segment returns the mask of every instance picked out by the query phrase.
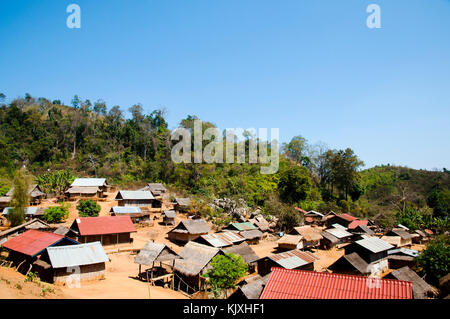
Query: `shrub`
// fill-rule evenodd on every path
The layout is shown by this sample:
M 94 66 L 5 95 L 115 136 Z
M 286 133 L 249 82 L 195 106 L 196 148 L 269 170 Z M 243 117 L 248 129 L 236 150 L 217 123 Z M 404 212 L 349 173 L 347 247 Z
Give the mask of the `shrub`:
M 67 208 L 63 206 L 57 206 L 53 207 L 50 207 L 46 209 L 44 214 L 43 217 L 44 220 L 50 223 L 57 223 L 61 222 L 67 218 L 69 214 L 69 212 Z
M 94 200 L 80 200 L 77 206 L 76 207 L 79 212 L 79 216 L 82 217 L 94 217 L 98 216 L 101 208 Z
M 450 272 L 450 236 L 446 235 L 443 235 L 438 237 L 427 245 L 426 249 L 421 253 L 417 259 L 418 264 L 421 269 L 421 272 L 426 275 L 426 278 L 428 282 L 434 285 L 438 285 L 439 279 L 446 275 Z

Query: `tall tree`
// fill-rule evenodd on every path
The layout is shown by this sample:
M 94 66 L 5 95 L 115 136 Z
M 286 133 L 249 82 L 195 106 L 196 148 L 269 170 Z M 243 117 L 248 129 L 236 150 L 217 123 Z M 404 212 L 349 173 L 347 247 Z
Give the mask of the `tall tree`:
M 29 206 L 30 200 L 29 189 L 31 181 L 31 177 L 27 173 L 26 168 L 22 168 L 18 170 L 14 178 L 14 188 L 11 200 L 11 206 L 14 208 L 8 212 L 7 217 L 12 227 L 22 224 L 25 218 L 25 208 Z

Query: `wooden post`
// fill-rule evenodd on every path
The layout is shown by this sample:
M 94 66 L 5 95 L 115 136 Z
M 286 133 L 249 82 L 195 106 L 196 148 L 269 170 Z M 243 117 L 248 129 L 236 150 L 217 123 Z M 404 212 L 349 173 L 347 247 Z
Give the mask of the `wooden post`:
M 148 270 L 146 270 L 146 272 L 148 287 L 149 299 L 151 299 L 150 286 L 148 274 Z

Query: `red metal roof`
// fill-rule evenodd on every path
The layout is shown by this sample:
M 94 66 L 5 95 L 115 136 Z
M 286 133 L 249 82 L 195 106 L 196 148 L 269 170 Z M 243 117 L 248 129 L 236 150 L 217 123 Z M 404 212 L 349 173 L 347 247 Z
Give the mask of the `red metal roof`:
M 318 272 L 301 270 L 287 269 L 273 267 L 267 283 L 261 295 L 260 299 L 412 299 L 412 283 L 408 281 L 395 280 L 389 279 L 378 279 L 352 275 L 336 274 L 332 274 L 325 272 Z
M 363 225 L 367 226 L 368 222 L 368 220 L 356 220 L 352 221 L 348 226 L 348 229 L 354 229 L 359 226 L 362 225 Z
M 32 229 L 31 229 L 5 242 L 2 246 L 11 250 L 16 251 L 29 256 L 33 256 L 48 247 L 56 243 L 64 238 L 64 236 L 48 232 L 44 232 Z
M 350 222 L 359 219 L 355 217 L 345 213 L 343 214 L 336 215 L 339 217 L 345 220 L 350 221 Z
M 295 207 L 296 210 L 303 213 L 304 214 L 308 213 L 304 210 L 298 207 Z
M 100 216 L 98 217 L 82 217 L 78 218 L 73 222 L 77 224 L 80 233 L 82 236 L 91 235 L 99 235 L 110 234 L 125 233 L 136 232 L 136 229 L 133 224 L 129 216 Z

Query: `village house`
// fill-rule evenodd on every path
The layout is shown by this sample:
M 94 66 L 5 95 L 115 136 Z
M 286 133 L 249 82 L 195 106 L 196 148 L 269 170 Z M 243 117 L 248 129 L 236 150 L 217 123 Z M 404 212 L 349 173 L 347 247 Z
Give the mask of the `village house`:
M 110 215 L 113 216 L 129 216 L 131 219 L 133 223 L 137 223 L 148 222 L 150 221 L 149 216 L 149 212 L 142 212 L 140 208 L 141 207 L 129 206 L 113 206 L 110 211 Z
M 288 269 L 293 269 L 314 270 L 314 262 L 320 259 L 311 253 L 306 251 L 293 250 L 290 251 L 274 254 L 261 258 L 257 262 L 257 269 L 259 275 L 264 276 L 271 272 L 272 267 L 280 267 Z
M 250 230 L 246 230 L 237 232 L 240 233 L 238 234 L 245 238 L 246 242 L 249 244 L 258 244 L 261 238 L 263 238 L 264 234 L 258 229 L 254 229 Z M 232 232 L 231 229 L 230 232 Z
M 369 264 L 363 259 L 355 252 L 354 253 L 346 254 L 340 258 L 327 268 L 334 273 L 354 275 L 366 275 L 370 274 Z
M 30 229 L 41 230 L 45 231 L 51 229 L 51 226 L 43 221 L 38 219 L 33 219 L 31 220 L 26 222 L 22 224 L 8 229 L 4 231 L 0 232 L 0 244 Z
M 23 233 L 6 241 L 1 246 L 9 250 L 8 260 L 13 262 L 14 265 L 21 271 L 28 271 L 33 262 L 37 260 L 38 256 L 41 255 L 46 248 L 52 246 L 58 246 L 78 244 L 76 241 L 50 232 L 45 232 L 33 229 L 30 229 Z
M 43 199 L 47 197 L 46 193 L 42 192 L 38 184 L 33 184 L 28 187 L 28 194 L 30 197 L 30 203 L 31 205 L 40 204 L 42 200 Z M 12 197 L 14 190 L 14 185 L 5 195 L 5 197 L 10 198 Z
M 65 192 L 70 199 L 74 199 L 78 197 L 83 198 L 104 198 L 104 192 L 108 191 L 109 187 L 105 178 L 76 178 L 67 191 Z
M 351 241 L 353 234 L 352 234 L 341 228 L 328 228 L 321 232 L 322 237 L 323 237 L 320 243 L 321 248 L 329 249 L 336 246 L 340 246 Z
M 78 217 L 73 223 L 70 228 L 69 236 L 81 243 L 86 243 L 100 241 L 105 246 L 109 245 L 126 244 L 132 243 L 131 233 L 137 232 L 129 216 L 100 216 L 98 217 Z
M 397 247 L 411 246 L 413 237 L 409 232 L 402 228 L 393 228 L 393 229 L 386 233 L 386 235 L 380 238 L 382 239 Z
M 294 229 L 292 233 L 290 233 L 294 235 L 296 234 L 301 236 L 302 246 L 304 248 L 312 248 L 317 247 L 320 245 L 320 241 L 324 238 L 321 234 L 321 229 L 317 227 L 314 227 L 307 225 L 305 226 L 294 227 Z
M 8 207 L 10 205 L 11 197 L 1 196 L 0 199 L 0 211 L 6 207 Z
M 329 227 L 334 224 L 339 224 L 347 228 L 353 221 L 357 220 L 359 219 L 355 217 L 348 214 L 340 214 L 336 215 L 333 215 L 333 217 L 326 220 L 326 226 Z
M 161 208 L 160 201 L 156 201 L 151 192 L 149 191 L 136 191 L 120 190 L 116 196 L 115 200 L 117 200 L 119 206 L 125 207 L 129 206 L 136 207 L 148 207 Z
M 321 213 L 313 210 L 311 210 L 304 214 L 304 219 L 306 224 L 317 224 L 321 223 L 324 217 L 325 216 Z
M 139 252 L 135 258 L 134 263 L 139 264 L 139 270 L 138 277 L 144 280 L 152 280 L 153 282 L 154 277 L 164 276 L 169 272 L 173 272 L 175 260 L 181 258 L 178 254 L 169 247 L 163 243 L 147 242 L 145 246 Z M 150 267 L 143 272 L 141 267 L 142 265 Z
M 209 234 L 202 235 L 195 240 L 197 242 L 214 247 L 219 248 L 226 247 L 241 243 L 245 241 L 245 238 L 235 232 L 227 231 L 229 232 L 221 232 Z
M 226 254 L 232 253 L 236 255 L 241 256 L 243 260 L 247 263 L 248 267 L 248 272 L 251 273 L 255 272 L 256 267 L 257 265 L 257 261 L 259 258 L 256 254 L 254 250 L 245 242 L 240 243 L 240 244 L 222 248 L 222 252 Z
M 168 236 L 169 240 L 176 242 L 183 242 L 187 243 L 188 242 L 196 239 L 202 235 L 208 234 L 211 230 L 205 220 L 201 219 L 187 219 L 181 221 L 177 226 L 168 232 Z
M 163 219 L 163 223 L 167 226 L 168 225 L 174 225 L 176 224 L 175 219 L 177 215 L 175 210 L 166 210 L 168 211 L 164 211 L 161 215 Z
M 90 281 L 104 279 L 106 266 L 105 265 L 109 260 L 100 242 L 85 243 L 87 244 L 70 245 L 55 247 L 49 247 L 43 252 L 41 256 L 34 264 L 38 271 L 40 279 L 52 283 L 60 285 L 72 284 L 73 285 L 77 284 L 76 280 L 80 283 Z M 74 280 L 73 275 L 75 271 L 79 276 Z
M 45 209 L 34 206 L 35 207 L 26 207 L 24 208 L 25 212 L 25 220 L 29 220 L 37 218 L 41 218 L 44 214 Z M 10 211 L 14 209 L 15 208 L 9 207 L 7 207 L 3 210 L 2 215 L 7 216 Z
M 294 235 L 284 234 L 277 242 L 278 248 L 287 250 L 302 249 L 303 247 L 302 236 L 298 235 Z
M 263 277 L 257 274 L 257 275 L 251 277 L 246 279 L 239 283 L 237 288 L 235 292 L 227 299 L 230 301 L 234 301 L 255 299 L 259 299 L 262 292 L 269 278 L 270 273 Z
M 190 287 L 185 290 L 197 291 L 205 287 L 205 281 L 201 275 L 206 273 L 211 268 L 210 263 L 215 256 L 222 254 L 220 249 L 190 241 L 184 246 L 178 254 L 183 259 L 176 259 L 175 261 L 174 272 Z M 181 282 L 179 282 L 180 286 Z
M 377 237 L 369 237 L 369 238 L 358 240 L 345 247 L 345 254 L 357 253 L 362 259 L 368 263 L 368 268 L 369 272 L 374 273 L 381 272 L 388 268 L 388 250 L 394 248 L 393 246 Z
M 150 191 L 155 198 L 161 198 L 166 192 L 167 191 L 165 187 L 160 183 L 148 183 L 147 186 L 140 190 L 145 191 Z
M 174 209 L 178 212 L 183 213 L 187 213 L 189 210 L 191 203 L 191 199 L 189 198 L 176 198 L 175 201 Z
M 331 274 L 327 272 L 318 272 L 274 267 L 259 299 L 413 299 L 412 282 L 399 280 L 371 278 L 341 274 Z
M 234 222 L 236 223 L 231 223 L 224 229 L 238 231 L 255 230 L 259 228 L 257 227 L 250 222 L 240 222 L 242 223 Z
M 389 278 L 403 281 L 407 281 L 412 283 L 412 288 L 414 299 L 425 299 L 432 294 L 432 290 L 431 286 L 424 281 L 419 275 L 408 267 L 405 266 L 392 272 L 390 272 L 387 276 L 383 277 L 387 279 Z
M 403 248 L 398 248 L 389 250 L 388 253 L 388 258 L 389 268 L 392 269 L 397 269 L 401 268 L 405 266 L 414 267 L 416 263 L 416 259 L 419 255 L 419 252 L 416 250 L 409 249 L 402 247 Z

